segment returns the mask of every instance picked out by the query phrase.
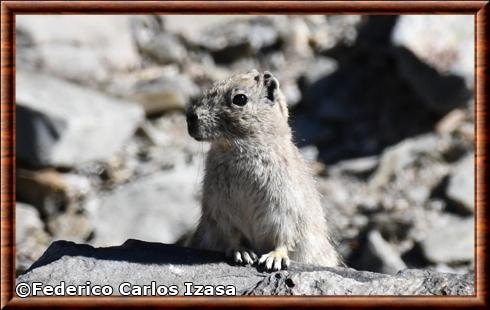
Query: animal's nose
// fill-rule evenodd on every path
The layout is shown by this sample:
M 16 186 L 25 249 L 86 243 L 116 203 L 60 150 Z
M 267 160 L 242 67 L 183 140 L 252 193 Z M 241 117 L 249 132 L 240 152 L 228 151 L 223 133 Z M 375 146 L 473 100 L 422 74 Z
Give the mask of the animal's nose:
M 187 122 L 189 125 L 193 125 L 197 123 L 198 119 L 198 117 L 195 111 L 187 111 L 186 115 L 187 121 Z

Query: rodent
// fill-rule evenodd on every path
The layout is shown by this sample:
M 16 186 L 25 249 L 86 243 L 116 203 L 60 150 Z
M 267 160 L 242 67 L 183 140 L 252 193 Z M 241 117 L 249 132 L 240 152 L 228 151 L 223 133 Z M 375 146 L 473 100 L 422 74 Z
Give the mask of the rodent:
M 201 99 L 189 106 L 186 113 L 188 132 L 194 139 L 212 143 L 206 159 L 202 196 L 202 216 L 187 246 L 224 252 L 238 264 L 255 265 L 268 271 L 286 269 L 291 260 L 325 266 L 336 266 L 342 263 L 331 236 L 331 232 L 320 201 L 320 194 L 316 188 L 314 179 L 298 149 L 292 141 L 292 134 L 288 121 L 288 108 L 277 79 L 268 70 L 262 73 L 252 70 L 215 83 L 212 87 L 204 92 Z

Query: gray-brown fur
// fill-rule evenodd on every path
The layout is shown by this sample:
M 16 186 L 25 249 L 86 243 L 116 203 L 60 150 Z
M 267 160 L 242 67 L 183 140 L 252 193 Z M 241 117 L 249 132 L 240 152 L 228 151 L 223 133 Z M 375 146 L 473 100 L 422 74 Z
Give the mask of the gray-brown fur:
M 278 82 L 269 72 L 260 73 L 254 70 L 248 73 L 235 75 L 226 80 L 215 83 L 213 87 L 204 93 L 200 101 L 189 107 L 187 115 L 189 133 L 197 140 L 211 142 L 211 148 L 207 156 L 202 196 L 202 217 L 189 243 L 193 247 L 222 251 L 234 258 L 236 263 L 251 264 L 257 262 L 269 270 L 277 270 L 288 266 L 290 260 L 327 266 L 336 266 L 341 262 L 331 241 L 329 229 L 313 178 L 296 146 L 292 143 L 292 136 L 288 121 L 288 112 L 286 103 Z M 242 94 L 247 97 L 246 105 L 240 106 L 244 102 Z

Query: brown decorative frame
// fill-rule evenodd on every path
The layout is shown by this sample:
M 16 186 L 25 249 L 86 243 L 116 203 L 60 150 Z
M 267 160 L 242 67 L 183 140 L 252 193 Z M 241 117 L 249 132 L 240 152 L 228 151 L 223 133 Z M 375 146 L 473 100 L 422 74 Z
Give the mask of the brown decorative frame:
M 295 307 L 318 306 L 355 307 L 418 307 L 433 306 L 442 307 L 488 308 L 490 304 L 487 296 L 488 256 L 488 211 L 487 206 L 488 156 L 488 102 L 489 80 L 488 76 L 489 42 L 489 1 L 314 1 L 310 2 L 290 1 L 138 1 L 131 2 L 121 1 L 2 1 L 1 6 L 1 307 L 69 307 L 74 308 L 116 306 L 162 307 L 197 306 L 284 306 Z M 15 103 L 15 15 L 20 14 L 143 14 L 146 13 L 177 14 L 199 14 L 203 13 L 228 14 L 285 14 L 298 13 L 303 14 L 326 13 L 378 14 L 473 14 L 475 18 L 475 59 L 476 145 L 475 176 L 476 180 L 475 287 L 476 295 L 465 297 L 438 297 L 415 296 L 402 297 L 386 296 L 367 297 L 363 296 L 287 297 L 131 297 L 32 297 L 25 299 L 15 297 L 13 288 L 15 281 L 15 218 L 14 214 L 15 192 Z

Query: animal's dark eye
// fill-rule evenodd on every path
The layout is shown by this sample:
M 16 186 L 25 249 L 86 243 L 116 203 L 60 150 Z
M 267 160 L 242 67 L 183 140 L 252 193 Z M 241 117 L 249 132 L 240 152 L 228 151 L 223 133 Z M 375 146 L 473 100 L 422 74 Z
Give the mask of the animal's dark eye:
M 245 106 L 248 101 L 248 99 L 246 95 L 242 94 L 238 94 L 233 97 L 232 103 L 238 106 Z

